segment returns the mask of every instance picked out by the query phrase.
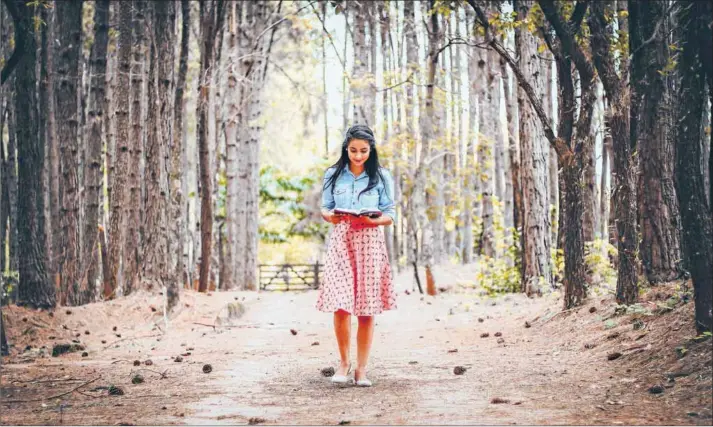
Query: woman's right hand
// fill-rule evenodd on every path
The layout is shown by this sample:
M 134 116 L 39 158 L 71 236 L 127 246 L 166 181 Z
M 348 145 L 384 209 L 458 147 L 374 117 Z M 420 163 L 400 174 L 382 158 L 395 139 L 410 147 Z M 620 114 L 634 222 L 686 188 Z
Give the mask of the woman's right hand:
M 323 212 L 323 216 L 326 221 L 336 225 L 345 220 L 345 215 L 341 214 L 336 214 L 331 211 L 325 211 L 327 212 Z

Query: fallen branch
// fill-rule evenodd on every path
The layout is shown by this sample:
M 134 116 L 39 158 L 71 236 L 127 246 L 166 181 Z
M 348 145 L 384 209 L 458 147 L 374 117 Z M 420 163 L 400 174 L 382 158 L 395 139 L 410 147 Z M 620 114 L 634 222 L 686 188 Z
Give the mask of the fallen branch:
M 87 385 L 96 381 L 102 377 L 100 376 L 84 383 L 66 392 L 48 397 L 44 398 L 33 399 L 23 400 L 18 400 L 4 401 L 0 403 L 5 404 L 16 403 L 20 403 L 35 402 L 55 399 L 72 393 Z
M 196 322 L 195 322 L 192 324 L 204 326 L 211 327 L 214 329 L 216 329 L 216 325 L 207 324 Z
M 571 312 L 571 311 L 582 308 L 578 306 L 579 307 L 574 307 L 569 309 L 558 312 L 542 322 L 542 324 L 544 324 L 550 321 L 560 315 Z
M 76 392 L 85 396 L 93 398 L 100 398 L 107 397 L 107 395 L 93 395 L 83 392 L 79 390 L 76 390 Z
M 120 342 L 127 340 L 157 337 L 163 335 L 161 334 L 153 334 L 151 335 L 135 337 L 126 337 L 113 342 L 108 345 L 102 349 L 102 351 L 107 349 Z
M 134 376 L 133 375 L 134 372 L 147 371 L 160 375 L 162 380 L 163 379 L 168 378 L 166 374 L 168 371 L 168 369 L 166 369 L 163 373 L 161 372 L 146 368 L 140 368 L 135 371 L 133 370 L 131 371 L 130 376 Z
M 80 379 L 70 378 L 65 378 L 63 379 L 59 379 L 37 380 L 12 380 L 9 382 L 18 383 L 30 383 L 34 384 L 43 383 L 60 382 L 71 381 L 84 381 Z

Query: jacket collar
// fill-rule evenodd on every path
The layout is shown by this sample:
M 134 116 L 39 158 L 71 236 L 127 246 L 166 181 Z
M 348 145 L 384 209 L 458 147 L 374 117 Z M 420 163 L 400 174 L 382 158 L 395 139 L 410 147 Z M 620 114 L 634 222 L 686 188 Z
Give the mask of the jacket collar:
M 355 180 L 359 180 L 365 177 L 369 178 L 368 177 L 366 170 L 362 171 L 359 176 L 355 177 L 348 166 L 346 167 L 345 167 L 344 171 L 352 176 Z

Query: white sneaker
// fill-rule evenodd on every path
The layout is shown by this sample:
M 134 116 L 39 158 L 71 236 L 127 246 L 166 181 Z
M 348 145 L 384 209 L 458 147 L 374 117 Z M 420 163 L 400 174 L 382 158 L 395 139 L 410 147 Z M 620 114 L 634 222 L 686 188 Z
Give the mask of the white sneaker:
M 351 362 L 350 364 L 346 375 L 338 375 L 336 374 L 331 377 L 331 382 L 337 384 L 347 384 L 349 380 L 348 376 L 351 371 Z
M 356 386 L 363 387 L 370 387 L 372 386 L 372 382 L 368 379 L 366 378 L 364 378 L 355 382 Z
M 354 379 L 354 384 L 359 387 L 370 387 L 372 386 L 372 382 L 367 378 L 364 376 L 362 379 L 358 380 Z

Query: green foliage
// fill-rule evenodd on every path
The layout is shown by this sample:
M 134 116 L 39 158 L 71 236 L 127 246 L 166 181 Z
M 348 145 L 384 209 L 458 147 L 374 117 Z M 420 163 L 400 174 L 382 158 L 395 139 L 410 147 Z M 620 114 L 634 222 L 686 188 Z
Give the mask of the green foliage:
M 261 241 L 266 242 L 285 242 L 293 236 L 316 237 L 323 238 L 326 234 L 326 225 L 321 223 L 315 224 L 305 224 L 310 209 L 305 203 L 305 196 L 321 178 L 322 174 L 317 171 L 306 171 L 305 176 L 295 176 L 284 173 L 271 166 L 266 166 L 260 169 L 260 186 L 259 190 L 260 210 L 260 220 L 259 230 Z M 304 227 L 297 227 L 301 222 Z
M 3 272 L 0 276 L 0 303 L 4 305 L 10 302 L 13 302 L 13 296 L 17 296 L 17 287 L 19 283 L 19 271 L 8 271 Z
M 520 270 L 517 265 L 505 257 L 491 258 L 483 256 L 480 260 L 481 269 L 476 275 L 476 282 L 486 291 L 489 296 L 493 296 L 498 294 L 519 292 L 521 288 L 521 279 Z
M 616 321 L 612 319 L 609 319 L 605 321 L 604 326 L 605 329 L 611 329 L 619 325 L 618 324 Z
M 564 278 L 564 268 L 565 264 L 564 257 L 564 252 L 562 249 L 558 249 L 554 243 L 550 249 L 551 257 L 552 273 L 553 277 Z
M 585 243 L 585 262 L 588 270 L 594 275 L 600 277 L 602 281 L 608 284 L 616 284 L 617 272 L 610 263 L 610 257 L 616 257 L 618 253 L 616 248 L 607 241 L 600 239 Z
M 615 308 L 615 314 L 620 315 L 634 315 L 651 316 L 654 314 L 649 308 L 644 305 L 640 303 L 636 303 L 631 305 L 621 305 L 617 304 Z

